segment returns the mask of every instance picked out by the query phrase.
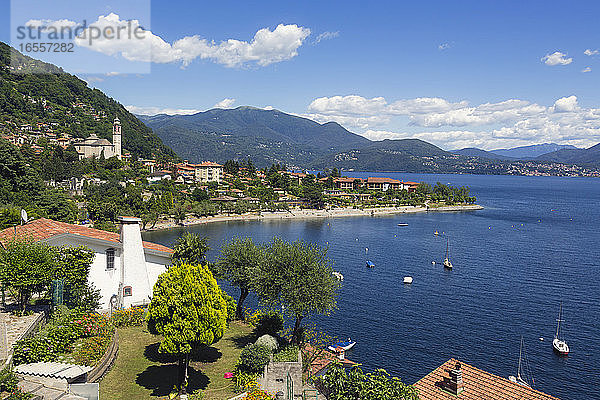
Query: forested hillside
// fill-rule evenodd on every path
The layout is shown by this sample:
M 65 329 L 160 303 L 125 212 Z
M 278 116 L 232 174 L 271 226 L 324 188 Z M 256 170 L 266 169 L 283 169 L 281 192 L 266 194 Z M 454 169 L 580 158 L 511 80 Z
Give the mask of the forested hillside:
M 172 158 L 176 157 L 174 152 L 168 147 L 146 126 L 120 104 L 97 89 L 88 88 L 87 83 L 73 75 L 64 72 L 59 67 L 36 60 L 21 54 L 4 43 L 0 42 L 0 133 L 14 133 L 23 125 L 34 125 L 41 123 L 50 125 L 56 134 L 68 134 L 75 138 L 83 138 L 92 133 L 104 138 L 112 140 L 112 121 L 116 115 L 120 118 L 123 128 L 123 148 L 140 157 Z

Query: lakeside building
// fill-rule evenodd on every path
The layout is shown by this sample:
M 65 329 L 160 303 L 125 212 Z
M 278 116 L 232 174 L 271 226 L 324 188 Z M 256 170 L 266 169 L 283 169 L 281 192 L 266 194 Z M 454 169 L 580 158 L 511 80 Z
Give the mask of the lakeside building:
M 176 164 L 177 175 L 183 177 L 186 182 L 192 182 L 192 181 L 205 183 L 214 182 L 221 183 L 224 177 L 224 168 L 220 164 L 208 161 L 197 164 L 191 164 L 186 160 L 182 163 Z
M 46 243 L 53 246 L 64 246 L 71 247 L 84 246 L 93 251 L 95 256 L 89 272 L 88 281 L 101 291 L 101 308 L 106 309 L 110 308 L 110 299 L 114 296 L 117 300 L 118 307 L 126 307 L 148 304 L 152 296 L 152 289 L 159 276 L 171 263 L 172 249 L 156 243 L 142 241 L 140 229 L 140 219 L 132 217 L 119 217 L 120 234 L 42 218 L 0 231 L 0 244 L 4 246 L 15 237 Z
M 121 123 L 117 116 L 113 123 L 113 142 L 111 143 L 105 138 L 100 139 L 96 134 L 92 134 L 86 139 L 82 141 L 74 143 L 74 146 L 78 154 L 80 159 L 94 157 L 99 157 L 103 154 L 104 158 L 109 158 L 115 156 L 121 159 L 122 155 L 122 150 L 121 146 L 122 140 Z
M 413 385 L 419 392 L 419 400 L 470 400 L 493 399 L 546 400 L 559 400 L 558 398 L 508 380 L 454 359 L 450 359 Z

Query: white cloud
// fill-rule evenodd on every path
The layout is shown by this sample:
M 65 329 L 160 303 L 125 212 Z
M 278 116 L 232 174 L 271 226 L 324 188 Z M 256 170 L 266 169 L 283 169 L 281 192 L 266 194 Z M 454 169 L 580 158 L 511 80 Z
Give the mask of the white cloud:
M 596 55 L 600 54 L 600 51 L 598 50 L 596 50 L 586 49 L 584 52 L 585 55 L 590 56 Z
M 235 103 L 236 99 L 234 98 L 226 98 L 216 103 L 212 108 L 220 108 L 224 109 L 231 108 L 231 106 Z
M 149 107 L 130 105 L 124 107 L 130 112 L 134 114 L 143 115 L 155 115 L 159 114 L 178 115 L 188 115 L 195 114 L 204 110 L 196 109 L 181 109 L 173 108 Z
M 202 38 L 198 35 L 184 37 L 175 41 L 171 44 L 152 32 L 141 27 L 138 20 L 121 20 L 117 14 L 111 13 L 105 16 L 101 16 L 75 39 L 76 44 L 107 55 L 120 55 L 126 59 L 132 61 L 163 63 L 181 62 L 185 66 L 189 65 L 194 59 L 204 59 L 230 67 L 238 67 L 249 64 L 255 64 L 265 66 L 291 59 L 298 54 L 298 49 L 310 34 L 310 29 L 292 24 L 288 25 L 280 24 L 272 31 L 268 28 L 259 29 L 250 42 L 233 39 L 229 39 L 218 43 Z M 104 35 L 92 41 L 93 32 L 104 32 L 108 28 L 110 35 Z M 137 32 L 137 39 L 136 35 L 116 34 L 129 31 Z
M 442 51 L 450 48 L 450 44 L 448 43 L 443 43 L 439 45 L 438 44 L 438 49 Z
M 331 32 L 327 31 L 318 35 L 316 39 L 315 40 L 315 44 L 317 44 L 324 40 L 328 40 L 333 39 L 339 37 L 339 31 Z
M 574 58 L 567 58 L 567 54 L 557 51 L 555 52 L 547 55 L 541 58 L 541 62 L 542 61 L 547 65 L 551 66 L 562 65 L 567 65 L 572 63 L 573 59 Z
M 66 19 L 55 20 L 47 19 L 31 19 L 25 23 L 25 26 L 37 29 L 39 28 L 42 31 L 47 33 L 51 32 L 55 32 L 60 34 L 62 29 L 70 29 L 74 28 L 79 25 L 77 22 Z M 69 32 L 66 30 L 65 34 Z
M 583 68 L 581 72 L 586 73 L 593 71 L 592 70 L 592 68 L 588 66 L 584 68 L 584 70 Z
M 308 107 L 308 113 L 303 115 L 321 123 L 335 121 L 374 140 L 381 140 L 387 138 L 419 138 L 449 149 L 474 146 L 486 149 L 517 146 L 535 143 L 553 142 L 587 146 L 600 142 L 600 108 L 583 108 L 579 106 L 577 97 L 573 95 L 557 99 L 550 107 L 519 99 L 509 99 L 504 101 L 471 105 L 464 101 L 453 102 L 440 98 L 421 98 L 398 100 L 390 103 L 383 97 L 365 98 L 357 95 L 343 96 L 322 97 L 314 100 Z M 385 129 L 392 123 L 397 124 L 396 117 L 407 117 L 411 129 L 401 130 Z M 416 132 L 416 127 L 428 128 L 423 132 Z
M 578 108 L 577 97 L 573 95 L 568 97 L 563 97 L 555 101 L 553 109 L 554 112 L 572 112 L 576 111 L 579 107 Z

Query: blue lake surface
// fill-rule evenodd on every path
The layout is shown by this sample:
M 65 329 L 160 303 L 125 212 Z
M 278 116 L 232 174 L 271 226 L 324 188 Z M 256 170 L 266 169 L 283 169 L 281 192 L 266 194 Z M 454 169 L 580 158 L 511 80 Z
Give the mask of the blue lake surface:
M 407 383 L 413 383 L 453 356 L 479 368 L 504 377 L 516 374 L 520 337 L 524 337 L 526 351 L 537 389 L 566 400 L 599 399 L 600 364 L 600 179 L 581 178 L 353 173 L 356 177 L 388 176 L 406 180 L 468 185 L 485 209 L 477 212 L 408 214 L 379 217 L 358 217 L 261 222 L 256 221 L 210 224 L 144 234 L 146 239 L 169 245 L 185 230 L 208 236 L 212 248 L 208 258 L 214 259 L 223 240 L 236 236 L 250 236 L 257 242 L 267 241 L 276 235 L 289 240 L 301 239 L 327 246 L 336 268 L 345 277 L 338 301 L 338 308 L 331 316 L 313 318 L 320 328 L 341 338 L 350 337 L 359 343 L 347 356 L 367 369 L 384 368 Z M 561 300 L 564 304 L 563 334 L 571 349 L 569 357 L 561 358 L 553 353 L 551 345 Z M 441 264 L 448 236 L 453 270 L 445 271 Z M 402 280 L 407 274 L 414 278 L 413 285 L 403 285 Z M 365 269 L 366 259 L 375 262 L 375 269 Z M 398 222 L 408 223 L 407 227 L 397 227 Z M 441 236 L 432 235 L 436 229 Z

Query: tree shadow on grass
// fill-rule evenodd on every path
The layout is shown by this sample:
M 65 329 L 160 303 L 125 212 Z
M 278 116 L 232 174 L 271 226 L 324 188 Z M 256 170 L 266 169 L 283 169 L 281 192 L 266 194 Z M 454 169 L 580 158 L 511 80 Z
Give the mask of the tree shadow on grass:
M 178 364 L 167 364 L 158 366 L 150 366 L 144 371 L 138 374 L 136 380 L 137 384 L 149 390 L 152 390 L 151 396 L 166 396 L 170 394 L 177 382 Z M 204 390 L 210 382 L 209 376 L 191 367 L 188 370 L 188 384 L 187 391 L 192 392 L 198 390 Z
M 241 349 L 248 345 L 249 344 L 253 343 L 257 340 L 257 336 L 253 333 L 249 334 L 241 334 L 231 338 L 232 339 L 227 339 L 232 341 L 236 348 Z
M 210 346 L 201 346 L 190 355 L 190 361 L 205 363 L 214 363 L 222 357 L 222 353 L 217 348 Z M 166 354 L 160 353 L 159 350 L 160 343 L 154 343 L 145 347 L 144 354 L 145 358 L 153 362 L 168 363 L 175 363 L 179 360 L 176 355 Z
M 158 348 L 159 350 L 160 343 L 158 342 L 149 345 L 145 347 L 144 353 L 144 357 L 149 360 L 154 362 L 167 363 L 175 363 L 178 361 L 178 357 L 175 355 L 159 353 Z

